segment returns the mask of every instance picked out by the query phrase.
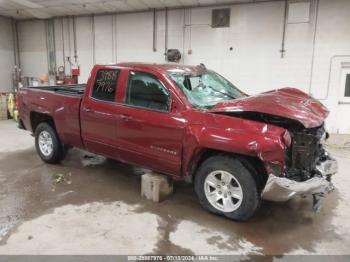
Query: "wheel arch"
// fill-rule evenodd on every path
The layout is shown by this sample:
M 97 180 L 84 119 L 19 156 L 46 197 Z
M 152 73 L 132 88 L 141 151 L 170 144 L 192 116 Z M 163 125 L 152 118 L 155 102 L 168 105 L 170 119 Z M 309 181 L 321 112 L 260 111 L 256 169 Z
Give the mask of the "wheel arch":
M 189 177 L 191 177 L 191 183 L 196 177 L 196 172 L 203 162 L 213 156 L 221 155 L 231 157 L 240 160 L 245 167 L 251 172 L 255 174 L 254 177 L 257 181 L 256 181 L 259 186 L 259 189 L 262 190 L 266 183 L 268 176 L 265 166 L 263 162 L 260 158 L 252 156 L 245 155 L 229 152 L 208 148 L 201 148 L 190 165 L 188 172 Z
M 51 115 L 44 113 L 33 111 L 30 114 L 30 122 L 33 134 L 35 131 L 35 130 L 39 124 L 44 122 L 49 124 L 55 131 L 56 129 L 54 119 Z

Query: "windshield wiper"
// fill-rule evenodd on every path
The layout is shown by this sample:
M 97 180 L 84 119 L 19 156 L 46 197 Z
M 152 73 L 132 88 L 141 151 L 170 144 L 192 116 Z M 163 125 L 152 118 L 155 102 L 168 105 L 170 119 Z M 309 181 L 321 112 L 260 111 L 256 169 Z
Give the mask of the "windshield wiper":
M 213 90 L 217 92 L 233 99 L 237 99 L 235 97 L 225 92 L 219 91 L 221 90 L 218 90 L 215 88 L 209 85 L 207 86 L 209 87 Z

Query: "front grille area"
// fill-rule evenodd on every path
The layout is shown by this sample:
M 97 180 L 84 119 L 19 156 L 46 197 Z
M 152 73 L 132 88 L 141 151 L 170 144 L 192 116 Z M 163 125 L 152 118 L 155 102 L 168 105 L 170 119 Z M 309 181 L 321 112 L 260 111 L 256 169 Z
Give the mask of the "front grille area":
M 292 140 L 292 144 L 288 151 L 286 161 L 286 176 L 295 180 L 299 181 L 303 181 L 308 179 L 314 175 L 316 171 L 316 165 L 324 156 L 325 152 L 321 144 L 321 140 L 325 133 L 324 125 L 316 128 L 306 129 L 295 131 L 291 131 Z

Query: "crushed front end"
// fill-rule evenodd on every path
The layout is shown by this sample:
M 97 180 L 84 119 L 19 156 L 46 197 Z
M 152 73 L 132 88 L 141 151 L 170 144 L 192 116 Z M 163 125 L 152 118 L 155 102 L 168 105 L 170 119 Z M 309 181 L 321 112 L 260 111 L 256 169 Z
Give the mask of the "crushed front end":
M 287 150 L 284 170 L 283 175 L 270 173 L 262 195 L 264 199 L 275 201 L 286 201 L 298 195 L 300 196 L 313 195 L 313 208 L 316 212 L 320 208 L 321 198 L 332 191 L 334 187 L 331 181 L 331 177 L 338 171 L 337 161 L 330 156 L 323 146 L 323 142 L 328 138 L 328 134 L 325 129 L 324 125 L 314 128 L 302 128 L 298 127 L 288 128 L 291 139 L 291 143 Z

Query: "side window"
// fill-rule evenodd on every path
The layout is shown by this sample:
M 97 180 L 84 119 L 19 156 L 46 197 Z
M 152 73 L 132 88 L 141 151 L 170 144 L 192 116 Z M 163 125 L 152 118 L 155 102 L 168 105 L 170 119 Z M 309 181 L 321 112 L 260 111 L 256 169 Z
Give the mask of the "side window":
M 341 86 L 341 92 L 340 101 L 348 104 L 350 101 L 350 67 L 348 66 L 344 67 L 343 66 L 341 73 L 341 78 L 340 82 Z
M 350 97 L 350 74 L 346 74 L 345 79 L 345 92 L 344 96 L 346 97 Z
M 116 93 L 117 85 L 117 83 L 119 76 L 120 71 L 116 69 L 103 69 L 98 71 L 96 77 L 92 92 L 92 97 L 100 100 L 109 101 L 114 101 Z
M 148 108 L 161 111 L 169 111 L 169 93 L 159 80 L 153 76 L 149 74 L 140 72 L 132 72 L 129 74 L 128 85 L 126 95 L 126 104 L 132 105 L 145 108 Z

